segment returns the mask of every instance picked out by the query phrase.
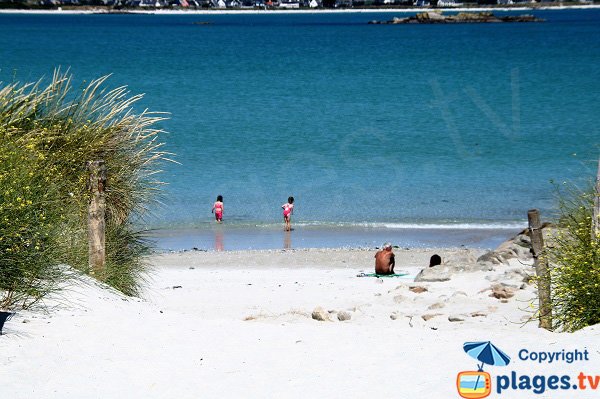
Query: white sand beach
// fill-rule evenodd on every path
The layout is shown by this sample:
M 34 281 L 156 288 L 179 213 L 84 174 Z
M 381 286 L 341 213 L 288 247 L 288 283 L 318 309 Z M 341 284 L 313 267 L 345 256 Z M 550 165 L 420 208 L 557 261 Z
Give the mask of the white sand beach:
M 458 371 L 477 370 L 477 362 L 462 351 L 463 342 L 490 340 L 513 359 L 507 367 L 485 366 L 492 376 L 492 397 L 573 398 L 572 390 L 550 390 L 538 395 L 529 390 L 507 390 L 497 394 L 495 375 L 515 372 L 519 375 L 570 375 L 573 382 L 581 371 L 600 376 L 600 326 L 594 326 L 573 334 L 552 333 L 538 328 L 536 320 L 530 322 L 536 287 L 523 281 L 524 273 L 533 273 L 530 265 L 515 258 L 490 270 L 457 272 L 446 282 L 413 282 L 415 276 L 433 253 L 441 254 L 446 265 L 472 261 L 484 251 L 469 249 L 396 249 L 397 270 L 409 273 L 401 278 L 356 277 L 360 271 L 372 272 L 373 250 L 321 250 L 203 252 L 195 251 L 157 255 L 151 259 L 153 269 L 142 298 L 129 298 L 84 277 L 48 302 L 50 312 L 22 311 L 6 323 L 0 341 L 0 391 L 5 398 L 372 398 L 406 397 L 457 398 L 456 379 Z M 519 359 L 519 352 L 571 351 L 588 349 L 588 361 L 541 363 Z M 501 282 L 514 296 L 506 299 L 491 297 L 490 286 Z M 597 390 L 578 390 L 576 398 L 597 398 Z M 328 321 L 314 320 L 311 313 L 321 306 Z

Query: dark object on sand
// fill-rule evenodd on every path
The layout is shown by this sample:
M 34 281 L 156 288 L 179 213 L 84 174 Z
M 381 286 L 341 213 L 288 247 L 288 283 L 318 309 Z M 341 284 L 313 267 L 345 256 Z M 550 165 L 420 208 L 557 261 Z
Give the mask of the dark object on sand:
M 431 256 L 430 261 L 429 267 L 433 267 L 439 265 L 441 265 L 441 258 L 439 255 L 435 254 Z
M 490 12 L 480 12 L 476 13 L 470 12 L 463 12 L 453 15 L 444 15 L 440 12 L 420 12 L 414 16 L 403 18 L 394 17 L 391 21 L 376 21 L 378 20 L 369 21 L 369 24 L 436 24 L 459 23 L 488 23 L 511 22 L 543 22 L 544 20 L 531 15 L 505 16 L 497 16 Z
M 5 322 L 11 318 L 14 314 L 14 313 L 2 311 L 0 311 L 0 335 L 2 335 L 2 330 Z

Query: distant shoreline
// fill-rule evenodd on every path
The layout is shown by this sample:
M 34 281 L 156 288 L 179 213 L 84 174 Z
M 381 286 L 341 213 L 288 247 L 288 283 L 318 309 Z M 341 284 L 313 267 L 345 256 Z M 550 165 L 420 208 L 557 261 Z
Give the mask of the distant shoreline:
M 360 8 L 338 9 L 271 9 L 267 10 L 249 9 L 213 9 L 191 10 L 177 10 L 157 9 L 147 10 L 139 9 L 117 10 L 110 10 L 105 8 L 81 9 L 0 9 L 0 14 L 35 14 L 58 15 L 93 14 L 140 14 L 163 15 L 216 15 L 239 14 L 273 15 L 280 14 L 331 14 L 354 13 L 409 13 L 433 11 L 462 12 L 467 12 L 498 11 L 502 12 L 521 11 L 538 11 L 574 9 L 578 10 L 585 9 L 600 9 L 600 4 L 590 4 L 588 5 L 525 6 L 505 7 L 487 6 L 489 7 L 431 8 L 418 7 L 408 8 Z

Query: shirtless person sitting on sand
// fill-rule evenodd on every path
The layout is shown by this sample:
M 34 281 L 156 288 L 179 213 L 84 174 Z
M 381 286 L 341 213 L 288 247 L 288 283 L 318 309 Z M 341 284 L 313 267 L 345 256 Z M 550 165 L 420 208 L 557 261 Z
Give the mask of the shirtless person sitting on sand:
M 394 254 L 392 250 L 392 245 L 389 243 L 385 243 L 381 249 L 375 255 L 375 273 L 381 275 L 394 274 L 395 258 Z

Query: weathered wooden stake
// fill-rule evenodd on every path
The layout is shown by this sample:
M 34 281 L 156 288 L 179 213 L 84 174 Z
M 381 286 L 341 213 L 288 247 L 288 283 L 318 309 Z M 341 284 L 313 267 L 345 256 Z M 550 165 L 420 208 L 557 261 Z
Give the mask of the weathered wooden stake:
M 106 172 L 104 160 L 88 161 L 87 166 L 90 174 L 88 184 L 91 195 L 88 210 L 88 226 L 89 248 L 89 266 L 91 274 L 101 276 L 105 266 L 105 209 L 106 205 L 105 200 Z
M 600 240 L 600 160 L 599 158 L 596 180 L 595 189 L 595 194 L 593 211 L 592 230 L 591 232 L 592 236 L 592 240 Z
M 536 274 L 538 278 L 538 292 L 540 317 L 539 326 L 548 330 L 552 330 L 552 314 L 550 285 L 550 277 L 547 260 L 543 255 L 544 244 L 539 213 L 538 209 L 528 210 L 528 219 L 531 236 L 532 249 Z

